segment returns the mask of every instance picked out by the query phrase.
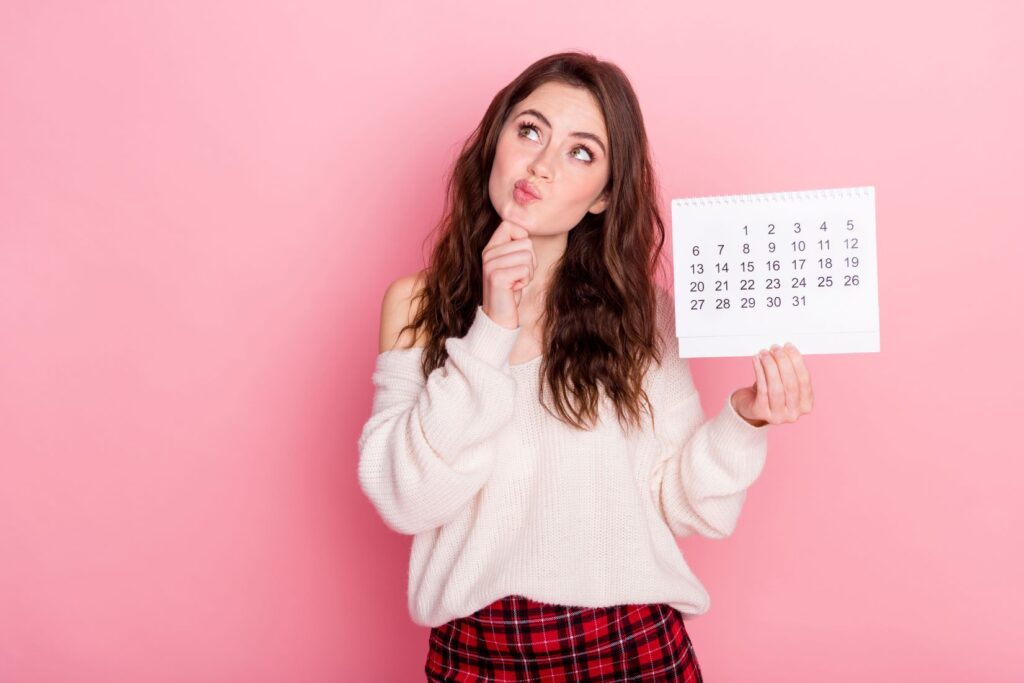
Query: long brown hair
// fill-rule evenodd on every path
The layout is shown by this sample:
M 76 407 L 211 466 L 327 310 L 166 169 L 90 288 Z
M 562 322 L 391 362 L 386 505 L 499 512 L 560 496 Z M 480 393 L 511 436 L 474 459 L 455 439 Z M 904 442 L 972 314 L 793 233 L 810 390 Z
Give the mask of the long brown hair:
M 482 250 L 502 220 L 489 200 L 488 183 L 499 134 L 512 108 L 545 82 L 556 81 L 587 89 L 599 101 L 609 136 L 609 200 L 606 210 L 598 214 L 588 212 L 568 234 L 566 251 L 553 270 L 544 304 L 543 355 L 540 372 L 551 391 L 557 417 L 582 430 L 598 421 L 602 386 L 606 398 L 612 401 L 620 424 L 640 426 L 642 402 L 653 413 L 643 380 L 651 360 L 661 362 L 657 328 L 657 297 L 654 276 L 665 240 L 665 226 L 658 210 L 660 200 L 641 111 L 630 82 L 619 67 L 582 51 L 553 54 L 535 62 L 495 95 L 477 128 L 470 134 L 446 179 L 448 187 L 443 216 L 434 230 L 439 233 L 418 297 L 424 299 L 411 323 L 402 328 L 427 331 L 422 363 L 424 378 L 446 361 L 445 339 L 465 336 L 482 299 Z M 545 381 L 539 389 L 542 406 Z

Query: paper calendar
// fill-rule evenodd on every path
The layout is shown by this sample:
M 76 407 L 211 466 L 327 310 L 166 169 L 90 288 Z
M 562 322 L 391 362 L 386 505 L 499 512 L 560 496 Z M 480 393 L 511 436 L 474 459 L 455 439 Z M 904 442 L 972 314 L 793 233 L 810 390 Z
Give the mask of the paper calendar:
M 880 351 L 874 186 L 675 199 L 671 200 L 676 327 L 680 357 L 754 356 L 760 349 L 791 341 L 803 355 Z

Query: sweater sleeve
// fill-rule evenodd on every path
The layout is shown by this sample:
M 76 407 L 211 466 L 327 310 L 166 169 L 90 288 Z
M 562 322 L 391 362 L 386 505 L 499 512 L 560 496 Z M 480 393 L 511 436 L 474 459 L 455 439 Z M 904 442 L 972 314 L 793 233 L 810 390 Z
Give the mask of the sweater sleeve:
M 675 325 L 674 304 L 670 296 L 659 289 L 659 332 L 663 346 L 663 359 L 658 371 L 657 402 L 655 406 L 655 430 L 660 449 L 650 483 L 652 493 L 662 516 L 675 536 L 680 537 L 695 533 L 710 538 L 724 538 L 734 531 L 749 487 L 759 475 L 766 461 L 768 425 L 756 428 L 736 413 L 728 396 L 722 410 L 712 419 L 705 420 L 700 398 L 690 372 L 688 360 L 679 356 Z
M 516 383 L 506 364 L 522 326 L 510 330 L 491 320 L 478 305 L 475 318 L 464 337 L 446 339 L 447 360 L 424 380 L 420 362 L 423 349 L 415 348 L 389 350 L 378 356 L 373 376 L 375 391 L 371 414 L 360 434 L 358 473 L 360 486 L 391 530 L 412 535 L 441 526 L 454 517 L 482 487 L 493 470 L 496 457 L 485 441 L 512 419 Z

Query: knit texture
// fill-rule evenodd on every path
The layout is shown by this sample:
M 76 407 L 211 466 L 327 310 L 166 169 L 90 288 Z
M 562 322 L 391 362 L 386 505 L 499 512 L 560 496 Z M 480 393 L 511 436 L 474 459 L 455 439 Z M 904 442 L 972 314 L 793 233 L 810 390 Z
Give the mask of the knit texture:
M 767 455 L 768 426 L 754 427 L 737 415 L 728 398 L 717 416 L 707 421 L 686 359 L 679 358 L 671 295 L 658 287 L 658 324 L 663 364 L 652 363 L 643 383 L 655 409 L 653 423 L 647 418 L 643 429 L 626 432 L 617 421 L 611 401 L 602 400 L 598 425 L 588 431 L 570 427 L 545 411 L 538 399 L 541 356 L 513 366 L 507 362 L 522 328 L 510 330 L 491 320 L 480 306 L 465 336 L 446 339 L 447 361 L 424 379 L 420 367 L 422 347 L 390 350 L 378 355 L 372 378 L 375 389 L 372 412 L 359 437 L 358 482 L 388 528 L 413 536 L 408 577 L 408 609 L 414 624 L 433 627 L 468 615 L 502 597 L 516 594 L 551 604 L 592 607 L 665 602 L 692 619 L 710 609 L 710 596 L 686 563 L 674 538 L 695 534 L 720 539 L 734 532 L 748 489 L 762 471 Z

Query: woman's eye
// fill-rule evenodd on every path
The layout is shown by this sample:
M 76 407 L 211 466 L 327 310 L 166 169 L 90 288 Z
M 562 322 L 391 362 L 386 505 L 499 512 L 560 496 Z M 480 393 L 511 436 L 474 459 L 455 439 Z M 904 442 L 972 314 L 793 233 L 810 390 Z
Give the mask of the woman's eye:
M 537 133 L 539 136 L 539 131 L 535 125 L 528 123 L 524 123 L 518 125 L 519 135 L 528 139 L 534 140 L 536 139 L 530 137 L 525 133 L 530 132 Z M 593 162 L 593 155 L 589 148 L 585 145 L 580 145 L 572 150 L 572 153 L 579 151 L 586 153 L 586 158 L 575 157 L 578 159 L 588 164 Z
M 535 127 L 531 125 L 527 124 L 521 124 L 519 130 L 520 130 L 520 134 L 526 137 L 524 134 L 526 131 L 530 131 L 537 132 Z M 532 139 L 534 138 L 529 138 Z
M 592 157 L 588 149 L 583 146 L 576 147 L 574 151 L 581 151 L 587 154 L 586 158 L 580 160 L 590 162 L 588 161 L 592 161 Z

